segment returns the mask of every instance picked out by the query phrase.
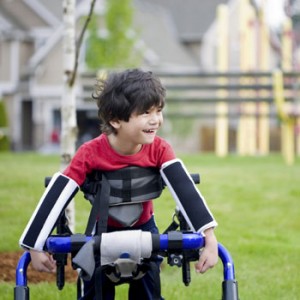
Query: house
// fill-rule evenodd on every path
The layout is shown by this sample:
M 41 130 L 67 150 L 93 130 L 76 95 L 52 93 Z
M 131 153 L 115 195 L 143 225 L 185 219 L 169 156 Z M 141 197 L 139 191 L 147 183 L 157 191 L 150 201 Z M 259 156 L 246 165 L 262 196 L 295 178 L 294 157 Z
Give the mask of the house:
M 10 122 L 10 135 L 13 150 L 37 150 L 49 143 L 60 129 L 60 112 L 62 89 L 62 44 L 63 32 L 61 0 L 2 0 L 0 4 L 0 96 L 5 102 Z M 184 1 L 176 0 L 134 0 L 134 24 L 139 29 L 140 35 L 139 46 L 144 48 L 144 58 L 143 67 L 159 72 L 165 71 L 172 72 L 185 72 L 215 69 L 215 23 L 217 6 L 229 2 L 224 0 L 188 0 Z M 77 108 L 77 115 L 79 131 L 79 139 L 84 140 L 88 133 L 92 136 L 98 135 L 98 123 L 94 102 L 86 98 L 84 86 L 93 84 L 94 74 L 91 78 L 85 64 L 81 60 L 76 86 Z M 77 2 L 76 14 L 77 18 L 88 13 L 89 2 L 82 0 Z M 95 10 L 100 14 L 104 14 L 105 0 L 97 0 Z M 233 14 L 235 5 L 240 0 L 230 0 Z M 78 30 L 81 28 L 78 22 Z
M 61 1 L 16 0 L 12 1 L 5 0 L 0 2 L 0 96 L 5 101 L 10 121 L 10 136 L 13 150 L 37 149 L 50 142 L 52 131 L 59 129 L 60 123 L 60 106 L 62 90 L 62 38 L 63 30 Z M 145 65 L 154 68 L 193 69 L 197 68 L 197 61 L 187 51 L 178 40 L 172 16 L 167 7 L 158 7 L 158 4 L 140 0 L 135 2 L 135 19 L 136 25 L 143 28 L 142 42 L 145 46 Z M 81 81 L 79 75 L 77 86 L 77 102 L 79 129 L 81 120 L 89 118 L 91 127 L 95 126 L 95 112 L 94 102 L 84 101 L 81 95 Z M 77 10 L 77 16 L 87 13 L 89 3 L 85 1 L 78 1 Z M 103 9 L 103 1 L 97 1 L 96 10 L 101 13 Z M 85 72 L 83 64 L 79 72 Z M 181 17 L 189 18 L 186 14 Z

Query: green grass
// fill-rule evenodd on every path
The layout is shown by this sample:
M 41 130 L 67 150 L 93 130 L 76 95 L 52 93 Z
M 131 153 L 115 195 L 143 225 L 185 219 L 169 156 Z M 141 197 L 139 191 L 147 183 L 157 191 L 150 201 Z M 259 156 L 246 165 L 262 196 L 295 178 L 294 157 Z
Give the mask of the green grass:
M 242 157 L 230 156 L 224 159 L 205 154 L 197 155 L 180 155 L 191 173 L 198 172 L 202 175 L 199 188 L 206 199 L 219 224 L 216 233 L 219 241 L 228 248 L 234 260 L 239 289 L 240 299 L 286 300 L 300 299 L 300 278 L 299 274 L 300 232 L 299 210 L 300 190 L 300 162 L 299 157 L 294 166 L 286 166 L 280 155 L 272 155 L 268 157 Z M 52 174 L 59 169 L 59 158 L 55 156 L 43 156 L 30 153 L 22 154 L 7 154 L 0 153 L 0 251 L 18 251 L 18 239 L 42 192 L 44 177 Z M 163 294 L 167 300 L 180 299 L 221 299 L 222 267 L 221 263 L 204 275 L 196 275 L 191 264 L 192 282 L 188 288 L 181 283 L 181 270 L 176 267 L 171 268 L 164 262 L 162 273 L 162 286 Z M 75 286 L 67 284 L 63 291 L 58 291 L 54 284 L 42 283 L 33 285 L 29 283 L 32 299 L 75 299 Z M 155 201 L 157 223 L 162 230 L 170 223 L 175 204 L 169 193 L 166 189 L 162 197 Z M 89 207 L 82 197 L 76 197 L 77 231 L 82 231 L 85 225 Z M 0 282 L 1 299 L 12 299 L 14 283 L 9 284 Z M 117 299 L 126 299 L 126 285 L 118 289 Z

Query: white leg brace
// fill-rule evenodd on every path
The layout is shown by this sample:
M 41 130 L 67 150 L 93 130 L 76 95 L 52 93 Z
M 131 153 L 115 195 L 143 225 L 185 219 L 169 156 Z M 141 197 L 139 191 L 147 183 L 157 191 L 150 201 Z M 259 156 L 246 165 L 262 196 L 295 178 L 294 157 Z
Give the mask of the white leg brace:
M 192 179 L 181 160 L 177 159 L 174 159 L 163 164 L 160 171 L 163 179 L 170 191 L 180 210 L 192 231 L 203 233 L 208 228 L 217 226 L 217 222 L 215 220 L 206 203 L 204 198 L 196 187 Z
M 114 262 L 123 255 L 121 254 L 128 253 L 131 259 L 137 263 L 140 263 L 142 258 L 150 258 L 152 251 L 152 236 L 150 232 L 144 232 L 140 230 L 129 230 L 127 231 L 119 231 L 108 233 L 103 233 L 101 243 L 101 265 L 106 265 Z
M 40 251 L 42 251 L 47 238 L 51 233 L 61 212 L 63 211 L 79 189 L 78 184 L 70 178 L 60 173 L 55 173 L 48 185 L 28 223 L 19 241 L 20 246 L 26 249 L 34 249 Z

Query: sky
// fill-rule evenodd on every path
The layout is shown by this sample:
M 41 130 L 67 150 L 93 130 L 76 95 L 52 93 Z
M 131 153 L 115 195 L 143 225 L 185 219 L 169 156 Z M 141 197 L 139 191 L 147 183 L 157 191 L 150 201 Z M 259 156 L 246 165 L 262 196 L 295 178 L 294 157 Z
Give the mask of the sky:
M 262 3 L 265 1 L 266 15 L 266 19 L 269 25 L 273 27 L 273 28 L 277 28 L 282 23 L 285 18 L 284 8 L 284 4 L 286 0 L 255 0 L 258 4 Z

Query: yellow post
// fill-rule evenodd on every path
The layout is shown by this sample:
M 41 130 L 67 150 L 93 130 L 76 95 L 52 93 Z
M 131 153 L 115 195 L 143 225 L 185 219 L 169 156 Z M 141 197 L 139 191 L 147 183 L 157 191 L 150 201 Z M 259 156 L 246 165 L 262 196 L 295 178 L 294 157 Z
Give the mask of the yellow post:
M 247 142 L 247 146 L 246 150 L 248 155 L 253 155 L 257 154 L 257 139 L 256 116 L 256 102 L 249 102 L 245 104 L 247 116 L 247 135 L 248 137 Z M 248 32 L 248 70 L 253 72 L 256 68 L 256 54 L 254 49 L 256 49 L 256 37 L 255 22 L 256 22 L 255 18 L 255 14 L 252 5 L 248 4 L 247 15 L 248 24 L 247 28 Z M 254 90 L 248 90 L 248 97 L 256 97 Z M 246 81 L 250 84 L 255 84 L 255 80 L 252 78 L 250 78 Z
M 228 7 L 224 4 L 220 4 L 217 9 L 218 38 L 217 57 L 217 64 L 219 72 L 224 72 L 228 71 Z M 215 151 L 217 156 L 222 157 L 226 156 L 228 153 L 228 104 L 224 101 L 219 101 L 216 106 L 216 122 L 215 145 Z M 219 90 L 218 95 L 220 99 L 224 99 L 228 96 L 228 92 L 225 90 Z M 228 83 L 228 79 L 224 77 L 219 78 L 219 83 L 224 85 Z
M 240 57 L 240 70 L 241 72 L 245 71 L 248 67 L 247 60 L 247 31 L 246 24 L 247 26 L 246 15 L 246 9 L 248 4 L 248 0 L 241 0 L 239 3 L 239 16 L 238 14 L 239 22 L 239 35 Z M 244 105 L 240 103 L 240 112 L 241 114 L 239 120 L 237 131 L 237 155 L 245 155 L 246 151 L 245 146 L 247 141 L 246 136 L 245 130 L 246 126 L 246 118 L 244 114 Z M 241 84 L 245 83 L 245 79 L 241 77 L 240 82 Z M 241 97 L 245 96 L 245 91 L 240 92 Z
M 288 165 L 292 165 L 294 162 L 294 123 L 293 119 L 289 117 L 286 108 L 284 94 L 284 84 L 282 71 L 276 70 L 273 75 L 273 80 L 274 98 L 277 110 L 278 115 L 282 125 L 281 146 L 281 150 L 285 161 Z
M 241 0 L 239 10 L 240 38 L 240 68 L 241 72 L 253 70 L 255 64 L 254 57 L 254 25 L 254 11 L 248 0 Z M 237 138 L 237 152 L 241 155 L 252 155 L 256 153 L 256 128 L 255 113 L 256 109 L 254 103 L 241 103 L 240 108 L 241 114 L 238 127 Z M 250 95 L 253 96 L 253 92 L 245 91 L 240 91 L 241 99 Z M 249 84 L 254 83 L 248 78 L 241 78 L 240 83 L 243 84 Z
M 280 106 L 282 106 L 281 111 L 285 113 L 285 117 L 282 122 L 281 129 L 281 143 L 283 154 L 287 164 L 293 164 L 295 155 L 294 150 L 295 145 L 294 136 L 294 120 L 288 116 L 286 112 L 288 108 L 285 102 Z M 293 54 L 292 45 L 292 23 L 291 19 L 286 19 L 283 26 L 282 43 L 282 67 L 283 71 L 292 71 L 292 52 Z M 284 84 L 282 79 L 282 85 Z
M 258 153 L 261 155 L 268 155 L 270 148 L 270 126 L 269 119 L 268 115 L 270 111 L 269 104 L 266 102 L 262 102 L 258 104 Z M 264 2 L 262 3 L 263 7 L 259 10 L 259 24 L 260 28 L 259 35 L 259 50 L 258 65 L 260 71 L 265 72 L 270 69 L 270 63 L 269 59 L 270 55 L 270 48 L 269 29 L 266 23 L 264 11 Z M 261 90 L 259 96 L 263 97 L 268 96 L 268 91 Z M 264 78 L 260 78 L 260 84 L 268 84 L 268 79 Z
M 300 156 L 300 119 L 299 112 L 297 117 L 296 124 L 296 155 L 299 156 Z M 298 111 L 300 111 L 300 105 L 298 102 L 297 107 Z

